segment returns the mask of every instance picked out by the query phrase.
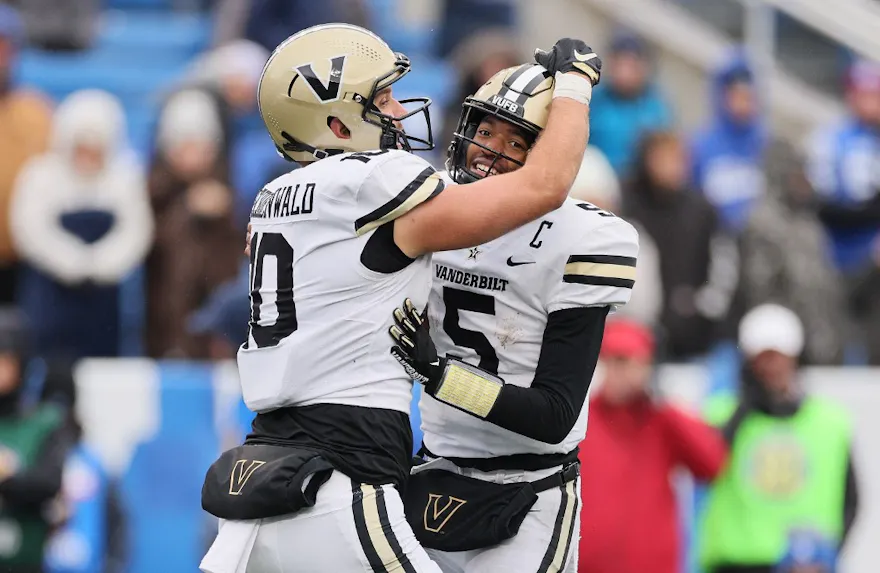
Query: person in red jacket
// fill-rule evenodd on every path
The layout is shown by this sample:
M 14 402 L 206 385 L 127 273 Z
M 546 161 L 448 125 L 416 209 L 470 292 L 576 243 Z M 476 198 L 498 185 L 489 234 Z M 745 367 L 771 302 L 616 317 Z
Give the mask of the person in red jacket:
M 700 420 L 654 398 L 651 389 L 655 343 L 651 332 L 641 324 L 619 319 L 607 324 L 600 354 L 604 375 L 591 400 L 587 438 L 580 445 L 582 497 L 581 533 L 578 573 L 680 573 L 684 562 L 676 498 L 670 482 L 670 474 L 674 468 L 685 467 L 699 480 L 710 480 L 719 474 L 726 460 L 727 448 L 720 433 Z

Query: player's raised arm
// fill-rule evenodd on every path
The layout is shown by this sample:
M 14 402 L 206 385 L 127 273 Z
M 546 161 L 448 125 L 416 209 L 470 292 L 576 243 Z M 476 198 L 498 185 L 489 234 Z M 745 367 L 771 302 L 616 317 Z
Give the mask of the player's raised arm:
M 429 252 L 454 249 L 480 244 L 496 238 L 559 207 L 565 199 L 579 169 L 589 136 L 589 103 L 593 86 L 599 81 L 601 61 L 591 48 L 579 40 L 563 39 L 556 43 L 551 52 L 537 52 L 536 59 L 547 71 L 538 66 L 530 66 L 520 77 L 499 86 L 500 90 L 496 97 L 507 105 L 513 115 L 544 112 L 523 106 L 530 94 L 525 91 L 531 82 L 545 82 L 553 87 L 547 124 L 522 168 L 510 173 L 484 178 L 468 186 L 449 185 L 442 194 L 414 209 L 396 221 L 394 239 L 403 252 L 412 257 Z M 522 98 L 522 102 L 510 100 L 511 96 Z

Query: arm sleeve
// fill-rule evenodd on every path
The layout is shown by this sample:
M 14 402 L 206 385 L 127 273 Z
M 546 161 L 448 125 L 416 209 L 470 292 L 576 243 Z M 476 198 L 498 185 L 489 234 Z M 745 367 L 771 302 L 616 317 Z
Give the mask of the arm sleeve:
M 10 209 L 10 222 L 12 237 L 18 251 L 26 261 L 36 268 L 67 284 L 74 284 L 85 279 L 89 264 L 88 246 L 77 237 L 66 232 L 58 223 L 57 211 L 59 202 L 51 198 L 53 183 L 44 172 L 46 166 L 43 160 L 35 160 L 25 166 L 16 182 Z
M 65 461 L 71 446 L 70 432 L 65 426 L 61 426 L 49 435 L 45 441 L 35 463 L 22 472 L 12 475 L 0 484 L 0 495 L 5 503 L 17 506 L 24 506 L 31 507 L 38 506 L 54 497 L 60 490 L 62 482 L 62 474 Z
M 847 464 L 846 486 L 844 498 L 843 517 L 843 533 L 841 543 L 841 547 L 845 543 L 855 521 L 858 512 L 859 498 L 857 483 L 857 478 L 852 459 L 852 451 L 850 451 Z
M 559 443 L 566 437 L 576 422 L 586 399 L 597 362 L 609 306 L 564 309 L 551 313 L 544 331 L 540 355 L 533 382 L 529 388 L 507 385 L 503 387 L 494 406 L 486 418 L 489 422 L 526 437 L 547 443 Z
M 378 154 L 373 160 L 379 162 L 368 174 L 357 190 L 356 201 L 357 213 L 353 228 L 358 236 L 363 235 L 377 228 L 383 224 L 401 217 L 420 204 L 438 195 L 446 187 L 440 174 L 424 160 L 410 153 L 395 150 L 384 152 L 371 152 L 349 155 L 340 161 L 360 161 L 362 157 L 370 161 L 371 153 Z
M 684 466 L 698 479 L 707 481 L 715 478 L 722 469 L 727 457 L 727 447 L 721 434 L 717 429 L 668 405 L 664 410 L 663 420 L 667 439 L 672 448 L 676 462 Z
M 92 247 L 92 268 L 94 278 L 103 283 L 114 283 L 123 279 L 146 255 L 151 243 L 154 229 L 151 208 L 147 197 L 146 184 L 139 174 L 118 190 L 120 195 L 115 208 L 116 221 L 111 231 Z
M 593 306 L 618 306 L 628 303 L 635 282 L 637 258 L 639 249 L 638 234 L 632 226 L 621 219 L 610 215 L 604 224 L 591 228 L 578 240 L 568 247 L 568 256 L 559 263 L 563 265 L 561 278 L 552 289 L 547 306 L 548 313 L 571 308 Z M 588 215 L 599 216 L 594 213 Z

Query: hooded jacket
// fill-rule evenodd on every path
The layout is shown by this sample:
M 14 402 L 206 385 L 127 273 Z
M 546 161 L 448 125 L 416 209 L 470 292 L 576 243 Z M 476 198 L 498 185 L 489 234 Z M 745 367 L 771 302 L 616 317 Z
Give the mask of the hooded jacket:
M 741 238 L 742 278 L 740 292 L 745 309 L 767 302 L 776 302 L 794 310 L 804 323 L 806 335 L 804 354 L 807 361 L 814 364 L 835 364 L 842 360 L 845 306 L 840 278 L 833 265 L 828 238 L 815 212 L 815 203 L 812 189 L 805 177 L 803 163 L 790 145 L 777 142 L 768 147 L 765 169 L 767 182 L 766 195 L 754 208 Z
M 603 85 L 598 86 L 591 101 L 590 126 L 590 143 L 601 149 L 618 174 L 624 174 L 631 168 L 640 138 L 647 132 L 668 128 L 672 122 L 672 115 L 660 92 L 653 84 L 649 83 L 641 95 L 629 98 L 619 96 L 610 87 Z
M 72 285 L 89 280 L 102 284 L 117 284 L 144 258 L 152 238 L 153 226 L 142 171 L 125 142 L 125 120 L 121 106 L 113 96 L 96 90 L 87 90 L 71 95 L 59 108 L 55 117 L 49 152 L 29 162 L 17 180 L 13 202 L 11 224 L 16 246 L 27 262 L 62 283 Z M 106 161 L 103 169 L 93 176 L 84 176 L 75 170 L 73 163 L 75 147 L 80 140 L 103 148 Z M 105 221 L 108 217 L 113 220 L 109 226 Z
M 695 137 L 692 150 L 694 183 L 718 211 L 723 225 L 730 231 L 738 232 L 742 229 L 755 202 L 763 194 L 762 155 L 767 139 L 765 120 L 759 111 L 753 120 L 746 123 L 738 123 L 727 110 L 725 96 L 729 83 L 737 77 L 751 77 L 752 70 L 743 56 L 736 53 L 713 76 L 712 96 L 714 115 L 709 126 Z
M 663 301 L 660 324 L 669 359 L 682 359 L 705 353 L 718 337 L 722 319 L 730 308 L 738 277 L 738 256 L 735 244 L 722 233 L 716 212 L 704 197 L 687 189 L 669 191 L 658 188 L 651 179 L 645 164 L 645 149 L 641 149 L 637 158 L 635 174 L 625 194 L 624 215 L 640 224 L 655 241 L 659 256 Z
M 157 224 L 155 241 L 147 259 L 146 298 L 147 302 L 146 341 L 148 355 L 155 357 L 176 356 L 207 357 L 207 340 L 187 331 L 187 317 L 205 302 L 210 292 L 218 285 L 236 276 L 241 260 L 241 228 L 236 225 L 232 206 L 233 192 L 229 187 L 228 155 L 223 146 L 225 135 L 223 117 L 211 92 L 196 89 L 178 92 L 168 103 L 160 119 L 156 141 L 158 146 L 150 172 L 148 185 L 151 205 Z M 193 179 L 180 174 L 167 158 L 180 145 L 189 141 L 218 143 L 218 153 L 208 172 Z M 188 199 L 191 190 L 200 185 L 211 185 L 231 204 L 212 216 L 196 212 Z
M 811 139 L 809 147 L 809 175 L 820 199 L 820 216 L 832 239 L 834 260 L 838 268 L 845 274 L 856 276 L 870 266 L 872 250 L 880 237 L 880 142 L 880 125 L 869 125 L 859 121 L 854 117 L 848 117 L 837 124 L 823 128 Z
M 49 151 L 28 163 L 17 181 L 13 200 L 11 224 L 15 244 L 29 268 L 20 297 L 22 305 L 34 326 L 36 342 L 40 351 L 80 356 L 112 356 L 118 353 L 120 321 L 119 284 L 143 261 L 152 239 L 153 223 L 141 170 L 125 143 L 125 122 L 121 106 L 114 96 L 96 90 L 76 92 L 63 102 L 56 114 Z M 103 165 L 96 173 L 87 175 L 77 170 L 74 165 L 76 150 L 81 143 L 103 150 Z

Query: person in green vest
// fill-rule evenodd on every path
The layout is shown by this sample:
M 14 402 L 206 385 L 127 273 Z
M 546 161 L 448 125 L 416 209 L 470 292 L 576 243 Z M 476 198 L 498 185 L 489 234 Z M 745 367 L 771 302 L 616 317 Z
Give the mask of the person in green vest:
M 4 573 L 42 573 L 43 567 L 44 547 L 51 528 L 52 504 L 61 489 L 62 468 L 71 445 L 63 410 L 55 405 L 43 404 L 28 408 L 21 406 L 22 376 L 26 353 L 26 340 L 24 322 L 15 310 L 1 308 L 0 313 L 0 570 Z
M 775 304 L 763 304 L 749 311 L 739 325 L 739 345 L 744 357 L 740 396 L 719 396 L 707 403 L 708 420 L 720 428 L 731 449 L 728 465 L 709 490 L 700 530 L 700 557 L 705 573 L 833 573 L 833 567 L 819 563 L 787 565 L 783 560 L 791 550 L 790 541 L 798 531 L 809 530 L 826 540 L 839 552 L 855 520 L 858 501 L 851 451 L 852 429 L 849 417 L 841 408 L 818 397 L 807 395 L 799 381 L 798 359 L 803 349 L 804 333 L 801 321 L 791 310 Z

